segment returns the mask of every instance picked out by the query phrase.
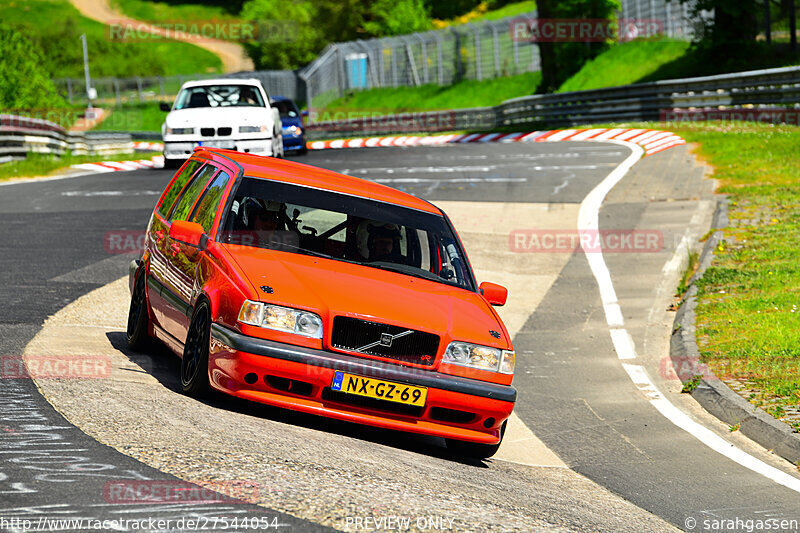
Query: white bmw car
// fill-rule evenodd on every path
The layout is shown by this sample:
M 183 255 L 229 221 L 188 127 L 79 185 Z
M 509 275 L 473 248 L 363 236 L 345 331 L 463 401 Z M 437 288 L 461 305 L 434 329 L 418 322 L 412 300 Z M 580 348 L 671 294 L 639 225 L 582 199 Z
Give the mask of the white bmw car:
M 183 84 L 172 107 L 165 103 L 160 104 L 162 109 L 169 112 L 162 127 L 165 164 L 167 168 L 175 168 L 191 156 L 195 147 L 202 146 L 231 149 L 243 152 L 283 158 L 283 142 L 280 116 L 278 110 L 270 105 L 270 99 L 260 82 L 255 79 L 214 79 L 188 82 Z

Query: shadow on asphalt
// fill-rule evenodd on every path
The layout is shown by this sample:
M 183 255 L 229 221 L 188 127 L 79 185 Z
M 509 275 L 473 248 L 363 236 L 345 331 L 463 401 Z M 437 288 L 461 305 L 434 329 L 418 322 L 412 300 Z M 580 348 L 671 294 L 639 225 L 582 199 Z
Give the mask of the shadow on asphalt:
M 336 434 L 466 465 L 482 468 L 488 468 L 488 464 L 483 461 L 455 455 L 446 448 L 445 442 L 442 438 L 382 429 L 261 404 L 244 400 L 213 391 L 209 398 L 196 400 L 217 409 L 231 411 L 245 415 L 313 430 Z M 152 376 L 167 389 L 177 393 L 181 393 L 179 377 L 180 373 L 180 359 L 164 345 L 155 341 L 147 354 L 133 352 L 127 346 L 125 333 L 117 331 L 105 334 L 112 346 L 145 372 Z

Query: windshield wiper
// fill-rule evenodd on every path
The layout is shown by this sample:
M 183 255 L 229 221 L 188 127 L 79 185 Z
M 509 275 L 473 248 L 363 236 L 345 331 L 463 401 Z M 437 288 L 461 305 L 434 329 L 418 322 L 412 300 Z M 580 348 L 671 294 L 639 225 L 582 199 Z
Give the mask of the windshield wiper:
M 433 273 L 424 270 L 389 262 L 367 262 L 359 264 L 380 269 L 408 275 L 424 279 L 441 282 L 445 281 L 440 277 Z
M 339 260 L 339 258 L 320 252 L 296 246 L 290 244 L 282 243 L 279 247 L 273 248 L 267 248 L 269 249 L 278 251 L 282 251 L 283 248 L 290 248 L 299 252 L 305 254 L 328 259 Z

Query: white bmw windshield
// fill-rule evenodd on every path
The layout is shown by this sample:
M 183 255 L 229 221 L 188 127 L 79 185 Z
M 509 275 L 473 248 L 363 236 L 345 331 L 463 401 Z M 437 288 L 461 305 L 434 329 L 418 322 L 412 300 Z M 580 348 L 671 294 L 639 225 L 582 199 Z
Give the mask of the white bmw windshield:
M 219 107 L 239 106 L 260 107 L 265 107 L 264 101 L 257 87 L 250 85 L 210 85 L 186 88 L 180 93 L 176 101 L 175 109 Z

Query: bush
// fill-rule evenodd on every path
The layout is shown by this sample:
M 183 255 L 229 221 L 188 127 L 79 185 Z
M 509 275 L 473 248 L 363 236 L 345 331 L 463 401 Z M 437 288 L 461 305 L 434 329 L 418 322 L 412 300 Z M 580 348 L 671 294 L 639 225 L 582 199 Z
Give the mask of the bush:
M 58 94 L 48 72 L 43 66 L 45 62 L 41 49 L 21 34 L 8 26 L 0 22 L 0 56 L 2 60 L 0 64 L 0 108 L 4 111 L 42 109 L 58 109 L 66 107 L 66 103 Z

